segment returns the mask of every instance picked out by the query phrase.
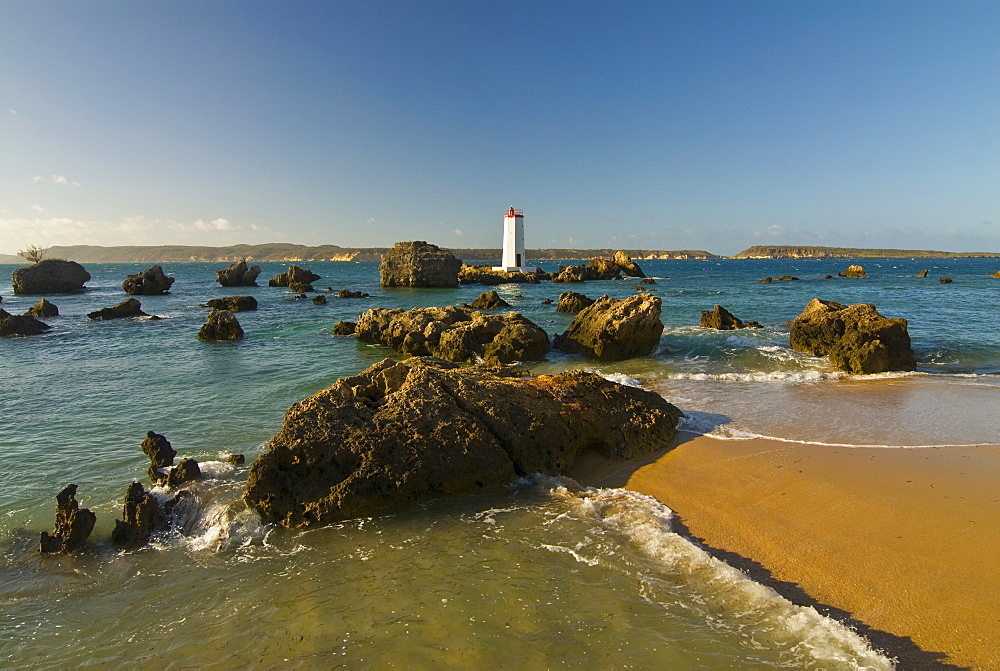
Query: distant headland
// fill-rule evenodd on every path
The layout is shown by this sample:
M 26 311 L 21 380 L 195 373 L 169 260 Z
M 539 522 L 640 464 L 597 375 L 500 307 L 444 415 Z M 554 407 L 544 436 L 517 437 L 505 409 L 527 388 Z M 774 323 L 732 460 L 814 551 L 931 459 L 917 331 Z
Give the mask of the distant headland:
M 162 263 L 207 262 L 230 263 L 243 259 L 256 262 L 270 262 L 379 261 L 389 247 L 343 247 L 335 245 L 308 246 L 286 243 L 267 243 L 251 245 L 244 244 L 220 247 L 171 245 L 155 246 L 53 246 L 45 249 L 45 258 L 58 258 L 84 263 Z M 663 259 L 696 259 L 863 258 L 965 258 L 970 257 L 993 258 L 1000 257 L 1000 252 L 951 252 L 930 250 L 877 249 L 813 246 L 758 246 L 749 248 L 730 258 L 701 250 L 670 250 L 622 249 L 632 258 L 638 260 Z M 526 250 L 527 257 L 536 261 L 578 260 L 602 256 L 610 257 L 616 249 L 584 249 L 549 248 Z M 455 256 L 466 261 L 501 259 L 500 248 L 449 248 Z M 0 263 L 25 263 L 24 259 L 15 255 L 0 254 Z

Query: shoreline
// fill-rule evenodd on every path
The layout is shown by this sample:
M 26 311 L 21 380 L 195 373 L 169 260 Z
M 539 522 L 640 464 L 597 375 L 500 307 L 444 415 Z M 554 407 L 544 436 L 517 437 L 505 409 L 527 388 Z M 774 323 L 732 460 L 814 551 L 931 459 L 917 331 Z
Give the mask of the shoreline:
M 818 447 L 768 439 L 728 440 L 679 431 L 677 446 L 661 455 L 628 462 L 609 462 L 594 454 L 582 455 L 569 475 L 584 485 L 624 488 L 652 496 L 675 511 L 674 529 L 796 604 L 810 606 L 856 629 L 905 668 L 949 667 L 995 668 L 1000 665 L 1000 576 L 994 562 L 1000 551 L 1000 446 L 920 448 Z

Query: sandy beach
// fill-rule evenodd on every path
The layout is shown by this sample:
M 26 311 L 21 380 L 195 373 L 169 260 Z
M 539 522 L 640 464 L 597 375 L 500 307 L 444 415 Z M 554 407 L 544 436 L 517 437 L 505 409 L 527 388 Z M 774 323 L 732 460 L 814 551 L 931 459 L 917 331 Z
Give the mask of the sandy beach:
M 705 544 L 727 561 L 774 588 L 794 602 L 811 606 L 851 623 L 900 662 L 900 668 L 926 668 L 952 665 L 987 669 L 1000 667 L 1000 494 L 1000 449 L 995 445 L 930 449 L 860 448 L 805 445 L 768 439 L 722 440 L 702 435 L 683 434 L 677 447 L 653 461 L 611 464 L 589 454 L 580 460 L 574 475 L 580 482 L 600 486 L 623 486 L 655 497 L 676 511 L 677 530 Z

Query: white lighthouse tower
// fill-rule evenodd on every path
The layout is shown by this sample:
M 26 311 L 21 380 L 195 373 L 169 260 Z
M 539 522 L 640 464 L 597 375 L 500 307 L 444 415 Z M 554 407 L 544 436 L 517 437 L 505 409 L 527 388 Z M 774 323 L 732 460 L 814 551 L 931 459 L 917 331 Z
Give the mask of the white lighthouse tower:
M 504 214 L 504 225 L 503 248 L 501 265 L 492 268 L 499 271 L 532 273 L 537 272 L 538 268 L 526 266 L 523 223 L 523 210 L 511 207 Z

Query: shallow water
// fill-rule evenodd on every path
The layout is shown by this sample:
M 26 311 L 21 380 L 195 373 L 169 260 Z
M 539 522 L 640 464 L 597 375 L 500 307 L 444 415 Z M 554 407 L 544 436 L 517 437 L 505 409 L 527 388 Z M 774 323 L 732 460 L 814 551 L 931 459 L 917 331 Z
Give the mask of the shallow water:
M 140 297 L 145 311 L 165 319 L 91 322 L 85 313 L 124 300 L 120 280 L 146 266 L 86 264 L 94 279 L 81 294 L 49 297 L 61 310 L 49 335 L 0 341 L 0 529 L 4 563 L 0 564 L 0 662 L 7 667 L 107 666 L 149 660 L 175 668 L 212 664 L 310 668 L 343 665 L 379 667 L 499 664 L 543 668 L 581 664 L 611 668 L 886 667 L 846 629 L 745 579 L 669 530 L 669 511 L 655 502 L 620 490 L 577 493 L 570 482 L 527 482 L 487 495 L 432 503 L 416 510 L 298 534 L 265 528 L 238 501 L 247 468 L 221 464 L 229 453 L 259 454 L 292 403 L 393 354 L 330 334 L 336 320 L 352 320 L 367 308 L 470 303 L 485 287 L 432 290 L 381 289 L 376 264 L 304 263 L 323 277 L 315 287 L 367 291 L 369 299 L 337 299 L 319 307 L 277 288 L 220 289 L 213 278 L 220 264 L 177 264 L 164 269 L 177 280 L 170 296 Z M 656 390 L 689 413 L 688 425 L 723 436 L 767 435 L 822 444 L 909 446 L 1000 442 L 996 411 L 1000 340 L 994 321 L 1000 281 L 988 279 L 996 260 L 863 261 L 870 278 L 822 280 L 851 261 L 640 261 L 664 301 L 665 335 L 653 356 L 615 364 L 599 364 L 556 352 L 530 368 L 538 373 L 582 367 Z M 821 360 L 790 351 L 786 323 L 814 296 L 846 303 L 873 301 L 886 316 L 908 318 L 919 365 L 917 375 L 847 378 Z M 140 552 L 120 553 L 106 544 L 130 480 L 145 480 L 146 460 L 138 446 L 149 430 L 166 435 L 180 454 L 208 463 L 211 478 L 194 486 L 199 501 L 183 525 Z M 35 554 L 38 532 L 52 526 L 55 493 L 70 481 L 79 485 L 78 500 L 99 515 L 92 548 L 77 557 L 43 557 Z M 624 297 L 635 292 L 634 281 L 507 286 L 497 289 L 514 307 L 554 335 L 572 319 L 539 302 L 567 290 Z M 239 343 L 203 343 L 195 337 L 207 311 L 197 304 L 225 294 L 254 294 L 262 308 L 237 315 L 248 336 Z M 718 303 L 766 328 L 734 334 L 697 329 L 700 312 Z M 0 266 L 0 293 L 9 312 L 22 312 L 39 299 L 11 295 L 8 267 Z M 803 280 L 758 285 L 756 279 L 789 274 Z M 264 279 L 286 269 L 282 264 L 262 264 Z M 929 280 L 911 277 L 923 267 L 933 268 Z M 943 273 L 955 279 L 950 286 L 934 282 Z

